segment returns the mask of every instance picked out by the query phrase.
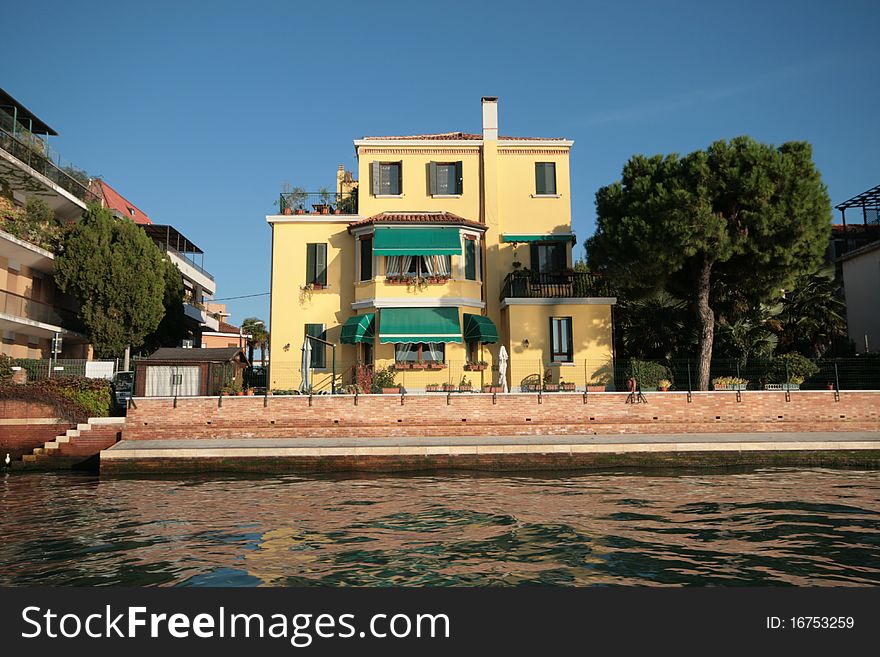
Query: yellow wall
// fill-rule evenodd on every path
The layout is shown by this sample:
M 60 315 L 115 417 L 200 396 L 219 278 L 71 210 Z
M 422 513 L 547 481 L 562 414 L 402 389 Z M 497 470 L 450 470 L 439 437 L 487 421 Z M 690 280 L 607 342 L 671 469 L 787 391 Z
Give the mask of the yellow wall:
M 324 324 L 327 330 L 327 340 L 337 344 L 337 358 L 340 363 L 350 363 L 357 359 L 355 348 L 349 345 L 339 345 L 340 326 L 352 313 L 354 266 L 354 239 L 347 231 L 347 223 L 336 221 L 318 221 L 310 219 L 277 223 L 273 224 L 273 247 L 271 305 L 270 350 L 272 387 L 286 389 L 298 387 L 300 381 L 301 349 L 304 340 L 306 324 Z M 305 291 L 307 250 L 308 243 L 327 243 L 327 288 L 320 290 Z M 330 349 L 327 354 L 328 371 L 330 364 Z
M 510 346 L 510 380 L 512 388 L 518 390 L 520 383 L 524 377 L 538 373 L 549 366 L 553 383 L 562 379 L 580 386 L 596 383 L 609 373 L 609 366 L 612 356 L 611 306 L 604 304 L 559 304 L 555 305 L 511 305 L 503 310 L 503 333 Z M 572 317 L 573 364 L 550 364 L 550 317 Z M 527 348 L 522 342 L 527 339 L 529 344 Z
M 358 200 L 360 216 L 370 216 L 387 211 L 448 211 L 473 221 L 479 221 L 481 200 L 480 185 L 480 156 L 478 147 L 453 148 L 435 147 L 411 147 L 389 148 L 367 146 L 358 148 L 359 195 Z M 428 164 L 432 161 L 441 162 L 462 161 L 463 193 L 460 198 L 444 197 L 434 197 L 429 194 Z M 372 195 L 371 176 L 371 165 L 373 161 L 386 162 L 403 161 L 402 169 L 403 193 L 401 197 L 376 197 Z
M 514 234 L 571 232 L 571 199 L 568 149 L 505 147 L 503 140 L 499 145 L 498 165 L 500 232 Z M 535 197 L 535 166 L 536 162 L 555 162 L 558 198 L 548 197 Z
M 482 284 L 478 281 L 455 279 L 450 280 L 445 283 L 429 283 L 420 287 L 416 285 L 388 284 L 381 276 L 379 280 L 358 282 L 355 286 L 355 301 L 362 301 L 377 298 L 406 298 L 415 299 L 451 297 L 468 299 L 477 302 L 481 301 L 481 290 Z M 480 314 L 480 308 L 474 308 L 475 314 Z

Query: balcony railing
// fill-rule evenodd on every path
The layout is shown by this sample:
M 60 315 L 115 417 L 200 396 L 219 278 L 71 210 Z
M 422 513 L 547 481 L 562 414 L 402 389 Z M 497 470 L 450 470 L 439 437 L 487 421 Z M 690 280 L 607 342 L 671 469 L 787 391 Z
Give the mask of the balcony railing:
M 186 256 L 175 248 L 161 241 L 154 241 L 160 249 L 167 251 L 167 252 L 176 256 L 182 260 L 188 265 L 191 266 L 213 282 L 215 280 L 213 276 L 202 267 L 195 263 L 193 259 Z
M 573 298 L 596 297 L 611 297 L 616 296 L 605 278 L 598 274 L 582 272 L 566 272 L 540 273 L 527 270 L 511 272 L 505 277 L 501 295 L 501 299 L 508 298 Z
M 0 312 L 15 317 L 57 326 L 78 329 L 77 320 L 75 313 L 57 308 L 50 304 L 6 291 L 0 290 Z
M 279 197 L 279 213 L 284 214 L 324 214 L 357 215 L 357 191 L 342 193 L 302 192 L 293 192 L 282 192 Z
M 4 110 L 0 110 L 0 147 L 60 187 L 85 203 L 99 202 L 98 197 L 88 190 L 88 175 L 70 164 L 64 165 L 58 155 L 52 151 L 45 141 L 34 135 L 14 121 L 13 117 Z

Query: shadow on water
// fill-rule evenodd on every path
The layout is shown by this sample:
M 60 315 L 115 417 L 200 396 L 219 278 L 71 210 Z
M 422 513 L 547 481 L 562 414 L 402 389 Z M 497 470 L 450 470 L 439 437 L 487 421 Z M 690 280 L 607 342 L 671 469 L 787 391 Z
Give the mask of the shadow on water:
M 574 473 L 423 472 L 404 474 L 346 473 L 315 475 L 222 475 L 101 477 L 91 473 L 0 474 L 0 499 L 5 513 L 0 518 L 0 584 L 212 586 L 306 585 L 355 586 L 408 585 L 880 585 L 880 479 L 877 472 L 855 469 L 741 468 L 611 470 Z

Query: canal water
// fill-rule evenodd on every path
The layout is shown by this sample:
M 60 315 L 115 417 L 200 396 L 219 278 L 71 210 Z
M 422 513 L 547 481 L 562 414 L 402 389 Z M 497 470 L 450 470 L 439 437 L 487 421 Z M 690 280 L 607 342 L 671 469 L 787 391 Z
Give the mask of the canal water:
M 323 586 L 549 585 L 880 585 L 880 471 L 815 469 L 764 469 L 738 472 L 620 472 L 554 475 L 480 475 L 453 473 L 416 476 L 324 477 L 288 476 L 244 477 L 110 478 L 77 474 L 0 474 L 0 584 L 4 585 Z

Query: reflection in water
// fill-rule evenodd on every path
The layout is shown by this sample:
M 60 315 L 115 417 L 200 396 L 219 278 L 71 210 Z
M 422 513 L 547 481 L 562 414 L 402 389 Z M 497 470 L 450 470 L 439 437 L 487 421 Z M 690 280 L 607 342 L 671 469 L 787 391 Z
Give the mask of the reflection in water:
M 286 476 L 238 478 L 173 478 L 124 479 L 68 474 L 0 475 L 0 585 L 347 585 L 605 585 L 880 584 L 880 478 L 876 471 L 767 469 L 736 473 L 586 474 L 536 477 L 456 474 L 354 478 Z

